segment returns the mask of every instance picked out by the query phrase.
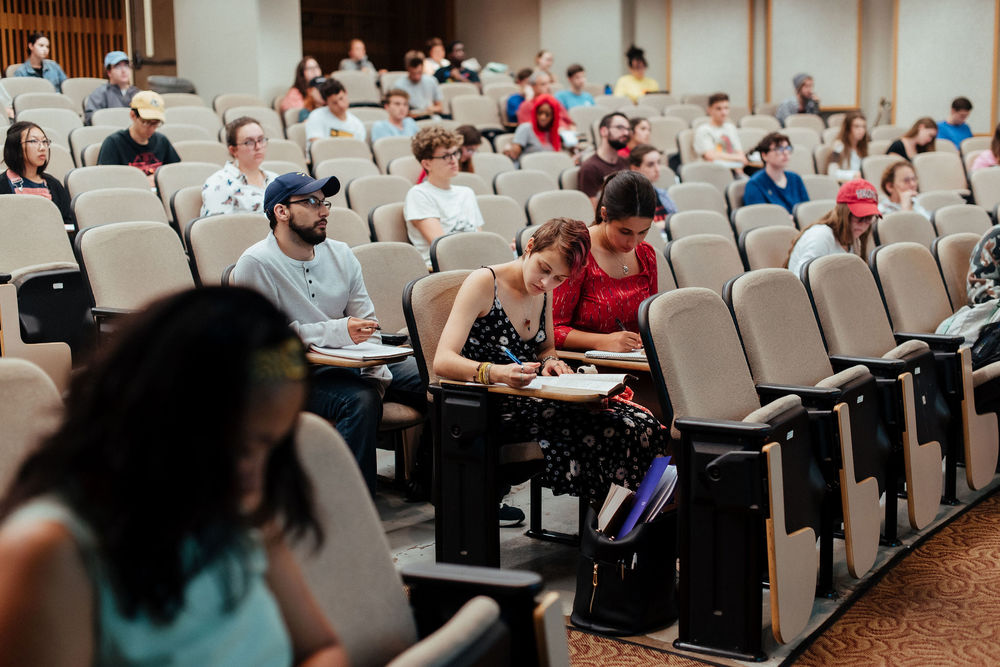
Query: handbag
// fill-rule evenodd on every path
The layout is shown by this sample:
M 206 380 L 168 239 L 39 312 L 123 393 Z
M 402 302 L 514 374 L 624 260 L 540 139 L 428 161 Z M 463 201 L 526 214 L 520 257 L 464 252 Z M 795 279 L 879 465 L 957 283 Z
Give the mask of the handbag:
M 990 322 L 981 329 L 979 336 L 971 347 L 972 359 L 972 368 L 976 370 L 996 361 L 1000 361 L 1000 322 Z
M 576 589 L 571 622 L 578 627 L 611 635 L 638 635 L 667 626 L 677 618 L 676 594 L 677 514 L 675 510 L 664 512 L 651 521 L 639 524 L 621 540 L 612 540 L 596 530 L 597 515 L 590 507 L 581 536 Z
M 964 336 L 964 345 L 972 345 L 976 342 L 985 326 L 1000 319 L 1000 300 L 993 299 L 973 306 L 964 306 L 940 323 L 934 334 L 956 336 Z

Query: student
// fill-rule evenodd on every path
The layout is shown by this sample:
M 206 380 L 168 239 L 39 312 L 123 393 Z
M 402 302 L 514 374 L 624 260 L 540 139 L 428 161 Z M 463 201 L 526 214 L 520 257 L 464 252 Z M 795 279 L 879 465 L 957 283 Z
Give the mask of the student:
M 307 139 L 310 143 L 322 138 L 333 137 L 353 138 L 364 141 L 366 137 L 366 130 L 361 120 L 349 111 L 349 103 L 347 91 L 341 83 L 335 79 L 327 79 L 320 87 L 319 91 L 324 101 L 324 106 L 316 109 L 310 113 L 305 126 Z
M 520 104 L 516 116 L 519 124 L 531 122 L 531 116 L 533 112 L 535 100 L 542 96 L 549 96 L 551 105 L 558 116 L 557 129 L 575 131 L 575 126 L 564 108 L 551 94 L 552 80 L 551 76 L 543 71 L 536 71 L 528 78 L 528 82 L 531 87 L 532 95 Z M 571 142 L 565 135 L 562 142 L 569 144 L 575 144 L 575 140 Z
M 658 291 L 658 277 L 655 248 L 644 241 L 659 202 L 651 182 L 643 174 L 631 170 L 614 173 L 606 178 L 599 198 L 594 222 L 588 229 L 590 245 L 583 267 L 555 290 L 553 300 L 554 343 L 558 349 L 585 350 L 595 349 L 620 352 L 641 348 L 642 344 L 638 329 L 638 309 L 641 302 Z
M 6 166 L 0 177 L 0 195 L 13 194 L 29 194 L 43 197 L 52 201 L 58 208 L 65 224 L 70 229 L 75 229 L 76 222 L 68 193 L 60 181 L 45 172 L 50 158 L 50 141 L 40 127 L 34 123 L 22 121 L 13 124 L 7 130 L 3 153 L 3 159 Z
M 832 149 L 825 166 L 826 173 L 835 176 L 841 181 L 847 181 L 860 178 L 861 161 L 868 155 L 868 134 L 865 116 L 859 111 L 851 111 L 846 114 L 840 131 L 837 138 L 832 145 Z
M 985 168 L 997 166 L 1000 159 L 1000 123 L 995 129 L 990 148 L 981 152 L 973 162 L 970 172 Z
M 888 197 L 882 197 L 879 202 L 879 211 L 882 216 L 901 211 L 913 211 L 921 214 L 930 221 L 932 213 L 919 204 L 918 189 L 918 182 L 915 171 L 910 163 L 906 161 L 898 161 L 888 166 L 882 176 L 880 183 L 882 190 Z
M 853 252 L 865 260 L 873 222 L 879 217 L 878 196 L 874 185 L 862 179 L 857 179 L 842 185 L 837 194 L 835 208 L 801 232 L 793 244 L 785 266 L 798 276 L 803 265 L 811 259 L 833 254 Z
M 299 62 L 296 67 L 293 85 L 282 99 L 280 106 L 282 112 L 292 108 L 306 108 L 309 97 L 308 89 L 312 80 L 323 75 L 317 60 L 311 56 L 305 56 Z
M 407 75 L 399 78 L 392 84 L 393 88 L 405 91 L 409 96 L 410 116 L 414 118 L 421 118 L 441 113 L 442 109 L 442 97 L 437 80 L 432 76 L 428 75 L 423 72 L 424 55 L 420 52 L 411 50 L 406 53 L 404 59 Z
M 428 55 L 424 61 L 424 66 L 423 73 L 429 76 L 433 76 L 441 67 L 447 67 L 450 63 L 445 56 L 445 49 L 443 41 L 439 38 L 435 37 L 428 40 L 425 47 Z
M 587 195 L 596 206 L 597 196 L 608 174 L 628 169 L 628 161 L 617 152 L 627 146 L 631 131 L 627 117 L 618 112 L 612 112 L 602 118 L 598 127 L 599 144 L 594 154 L 582 163 L 578 176 L 578 188 Z
M 651 136 L 651 126 L 648 119 L 640 117 L 634 117 L 629 120 L 630 130 L 630 137 L 628 142 L 625 147 L 619 150 L 618 154 L 623 157 L 628 158 L 632 150 L 638 145 L 649 143 Z
M 566 74 L 569 85 L 569 88 L 558 91 L 555 96 L 566 110 L 579 106 L 594 106 L 595 102 L 592 95 L 584 89 L 587 83 L 586 73 L 582 65 L 574 63 L 567 68 Z
M 628 158 L 630 170 L 641 173 L 652 183 L 657 196 L 658 204 L 652 218 L 654 224 L 661 233 L 665 232 L 665 222 L 667 217 L 677 211 L 676 205 L 669 196 L 666 190 L 656 186 L 660 178 L 661 169 L 660 162 L 662 155 L 660 151 L 651 145 L 647 144 L 640 144 L 631 151 Z
M 638 48 L 632 44 L 625 55 L 628 63 L 629 73 L 622 76 L 618 79 L 613 89 L 614 95 L 629 97 L 634 103 L 644 94 L 659 90 L 659 84 L 653 79 L 645 75 L 648 64 L 645 58 L 643 49 Z
M 929 117 L 921 117 L 913 125 L 905 134 L 890 145 L 887 150 L 887 154 L 894 153 L 910 161 L 918 154 L 935 150 L 935 142 L 938 130 L 937 124 Z
M 765 168 L 755 173 L 747 182 L 744 193 L 744 205 L 767 203 L 782 205 L 791 215 L 796 204 L 810 199 L 800 175 L 785 169 L 793 149 L 787 136 L 777 132 L 772 132 L 765 136 L 754 150 L 760 154 L 765 164 Z
M 962 141 L 973 136 L 971 129 L 967 123 L 968 118 L 973 107 L 972 103 L 968 98 L 959 96 L 952 101 L 949 117 L 937 123 L 938 133 L 938 138 L 950 140 L 960 150 Z
M 971 253 L 969 271 L 967 279 L 967 296 L 969 305 L 974 305 L 986 303 L 992 300 L 1000 299 L 1000 243 L 998 239 L 1000 235 L 1000 226 L 992 226 L 981 238 Z
M 250 117 L 243 116 L 232 121 L 226 126 L 226 142 L 231 158 L 222 169 L 210 176 L 203 185 L 201 216 L 240 213 L 263 213 L 263 200 L 266 187 L 278 177 L 276 173 L 262 169 L 261 164 L 266 159 L 268 139 L 259 123 Z
M 164 105 L 162 97 L 153 91 L 141 91 L 134 96 L 131 102 L 131 123 L 128 128 L 112 133 L 103 141 L 98 157 L 97 165 L 117 164 L 133 166 L 143 171 L 149 180 L 150 186 L 154 188 L 154 173 L 161 165 L 179 162 L 180 158 L 167 138 L 156 131 L 164 120 Z
M 56 90 L 61 93 L 61 84 L 67 77 L 58 63 L 48 59 L 50 51 L 50 41 L 48 36 L 41 32 L 34 32 L 28 35 L 28 58 L 20 67 L 15 70 L 13 77 L 34 77 L 43 78 L 52 83 Z
M 452 41 L 448 47 L 447 58 L 450 64 L 446 67 L 442 66 L 435 72 L 434 76 L 439 83 L 454 82 L 481 83 L 477 72 L 470 69 L 464 65 L 467 60 L 464 43 L 460 41 Z
M 311 499 L 311 487 L 296 454 L 293 431 L 305 401 L 307 368 L 302 344 L 289 328 L 284 315 L 260 295 L 245 289 L 208 287 L 173 295 L 149 306 L 73 382 L 60 426 L 23 462 L 0 502 L 0 655 L 10 664 L 37 665 L 78 664 L 291 664 L 293 660 L 311 664 L 347 665 L 344 649 L 309 591 L 288 543 L 297 538 L 344 539 L 321 534 Z
M 591 235 L 581 221 L 556 218 L 540 226 L 520 259 L 475 270 L 462 284 L 439 340 L 433 371 L 443 378 L 522 387 L 539 375 L 559 375 L 572 370 L 557 357 L 553 327 L 552 290 L 581 272 L 590 250 Z M 517 396 L 500 396 L 495 423 L 487 425 L 504 442 L 539 441 L 547 463 L 537 478 L 555 494 L 574 494 L 593 504 L 605 497 L 612 482 L 636 489 L 654 457 L 666 453 L 667 431 L 647 410 L 619 397 L 609 399 L 603 408 Z M 512 363 L 503 348 L 509 349 L 522 363 Z
M 371 129 L 371 138 L 373 143 L 384 137 L 413 137 L 419 129 L 414 119 L 409 116 L 410 108 L 409 95 L 406 91 L 398 89 L 390 89 L 386 95 L 383 104 L 384 108 L 389 115 L 388 119 L 375 122 Z
M 814 90 L 814 81 L 811 75 L 804 73 L 799 73 L 793 77 L 793 84 L 795 91 L 795 95 L 781 103 L 774 114 L 783 125 L 788 116 L 796 114 L 820 114 L 819 99 Z
M 454 131 L 462 136 L 462 151 L 459 168 L 460 172 L 471 173 L 475 173 L 473 157 L 480 147 L 482 140 L 482 135 L 478 129 L 471 125 L 461 125 Z
M 368 58 L 365 43 L 361 40 L 356 38 L 351 40 L 349 46 L 348 57 L 341 60 L 338 67 L 339 70 L 348 71 L 365 71 L 375 73 L 375 68 Z
M 93 113 L 98 109 L 111 108 L 126 108 L 130 106 L 132 99 L 140 90 L 131 84 L 132 70 L 128 55 L 121 51 L 111 51 L 104 57 L 104 67 L 108 83 L 99 87 L 90 94 L 84 104 L 85 116 L 85 124 L 90 125 Z
M 462 136 L 436 125 L 422 129 L 412 140 L 413 153 L 427 174 L 426 180 L 410 189 L 405 198 L 404 209 L 408 238 L 421 254 L 425 261 L 430 265 L 430 244 L 438 237 L 454 232 L 467 232 L 476 231 L 483 226 L 484 222 L 473 191 L 470 187 L 450 184 L 451 180 L 458 172 L 463 140 Z
M 534 72 L 531 68 L 523 68 L 516 73 L 514 81 L 515 85 L 520 89 L 520 92 L 512 94 L 507 98 L 506 109 L 506 118 L 508 123 L 518 125 L 518 113 L 520 108 L 526 101 L 530 101 L 533 95 L 533 87 L 529 82 Z
M 504 149 L 504 154 L 516 161 L 522 154 L 546 151 L 553 151 L 558 152 L 563 148 L 558 129 L 561 117 L 561 107 L 552 95 L 541 95 L 536 97 L 529 103 L 532 109 L 529 115 L 529 120 L 518 125 L 512 141 Z
M 557 78 L 552 71 L 552 67 L 554 63 L 554 57 L 551 51 L 545 50 L 543 49 L 536 54 L 535 61 L 535 71 L 542 71 L 549 75 L 550 78 L 553 83 L 557 83 Z
M 709 96 L 708 107 L 709 122 L 700 124 L 695 130 L 693 140 L 694 152 L 706 161 L 719 161 L 734 169 L 741 169 L 748 161 L 741 144 L 735 125 L 729 121 L 730 105 L 729 95 L 720 92 Z

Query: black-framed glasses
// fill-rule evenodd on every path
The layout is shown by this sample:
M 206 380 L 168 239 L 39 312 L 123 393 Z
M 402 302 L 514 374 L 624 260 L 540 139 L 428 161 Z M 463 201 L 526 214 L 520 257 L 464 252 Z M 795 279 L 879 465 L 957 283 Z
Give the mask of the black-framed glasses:
M 321 206 L 327 208 L 325 209 L 330 210 L 332 206 L 331 202 L 324 200 L 317 199 L 316 197 L 309 197 L 305 199 L 295 200 L 290 200 L 287 204 L 299 204 L 312 209 L 316 209 Z
M 452 160 L 459 160 L 461 153 L 461 149 L 457 149 L 457 150 L 450 152 L 444 154 L 439 156 L 433 156 L 429 159 L 439 159 L 446 162 Z
M 789 145 L 782 145 L 780 146 L 774 146 L 771 150 L 778 153 L 786 153 L 790 154 L 794 151 L 793 146 Z
M 256 139 L 251 138 L 244 141 L 237 145 L 244 147 L 248 149 L 252 149 L 258 147 L 265 147 L 268 143 L 269 139 L 265 135 Z
M 47 139 L 39 139 L 34 138 L 23 141 L 23 144 L 29 145 L 35 148 L 42 147 L 48 148 L 52 144 L 51 140 Z

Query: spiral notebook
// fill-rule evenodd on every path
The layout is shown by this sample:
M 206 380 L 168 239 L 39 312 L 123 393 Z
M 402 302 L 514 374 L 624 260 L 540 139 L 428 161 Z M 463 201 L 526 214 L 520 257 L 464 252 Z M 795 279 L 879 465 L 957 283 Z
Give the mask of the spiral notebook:
M 646 362 L 647 358 L 644 350 L 641 349 L 628 352 L 617 352 L 597 350 L 590 350 L 585 352 L 585 358 L 593 359 Z

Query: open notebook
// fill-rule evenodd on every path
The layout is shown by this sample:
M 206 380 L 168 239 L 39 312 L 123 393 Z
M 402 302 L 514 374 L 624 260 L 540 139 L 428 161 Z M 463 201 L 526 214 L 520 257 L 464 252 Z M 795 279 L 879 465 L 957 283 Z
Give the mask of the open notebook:
M 568 373 L 563 375 L 553 376 L 538 376 L 524 388 L 529 389 L 560 389 L 579 390 L 593 392 L 602 395 L 608 395 L 616 392 L 624 386 L 628 374 L 578 374 Z
M 585 352 L 585 357 L 591 359 L 630 361 L 645 362 L 647 361 L 645 350 L 640 349 L 627 352 L 617 352 L 598 350 L 589 350 Z
M 366 361 L 397 357 L 404 355 L 412 354 L 413 349 L 386 345 L 366 341 L 361 343 L 347 346 L 340 348 L 312 347 L 311 351 L 329 356 L 362 361 Z

